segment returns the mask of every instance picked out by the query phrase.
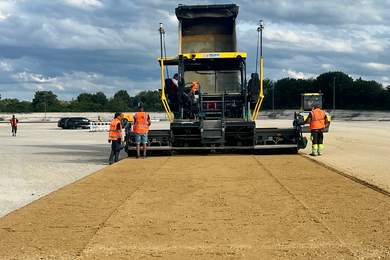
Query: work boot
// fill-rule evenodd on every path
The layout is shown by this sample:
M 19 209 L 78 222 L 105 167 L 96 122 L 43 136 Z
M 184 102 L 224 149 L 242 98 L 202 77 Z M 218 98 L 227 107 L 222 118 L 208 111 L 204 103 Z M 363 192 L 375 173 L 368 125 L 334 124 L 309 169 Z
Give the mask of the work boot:
M 318 154 L 318 145 L 317 144 L 313 144 L 312 147 L 312 151 L 310 155 L 313 156 L 317 156 Z
M 323 144 L 319 144 L 318 147 L 318 155 L 322 155 L 323 153 L 324 145 Z

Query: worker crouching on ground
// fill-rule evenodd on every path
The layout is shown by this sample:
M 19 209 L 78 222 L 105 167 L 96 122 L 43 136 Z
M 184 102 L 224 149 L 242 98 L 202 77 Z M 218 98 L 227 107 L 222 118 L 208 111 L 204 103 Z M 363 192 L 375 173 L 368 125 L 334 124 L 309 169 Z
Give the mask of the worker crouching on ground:
M 12 136 L 16 136 L 17 131 L 18 119 L 14 116 L 16 115 L 13 115 L 10 121 L 11 128 L 12 134 Z
M 325 112 L 320 108 L 318 104 L 315 104 L 312 110 L 305 121 L 305 124 L 310 122 L 310 126 L 312 145 L 312 151 L 311 155 L 313 156 L 322 155 L 324 147 L 323 140 L 323 132 L 325 128 L 329 123 L 328 119 Z
M 137 154 L 136 158 L 140 158 L 140 145 L 143 144 L 143 158 L 146 158 L 147 149 L 148 137 L 149 128 L 151 124 L 151 122 L 150 117 L 148 113 L 144 112 L 144 108 L 141 104 L 138 108 L 138 113 L 137 111 L 134 115 L 134 122 L 133 131 L 135 135 L 135 139 Z
M 111 121 L 109 131 L 109 135 L 108 142 L 111 143 L 111 151 L 109 159 L 109 163 L 110 165 L 119 160 L 119 155 L 121 148 L 122 134 L 121 117 L 121 113 L 115 113 L 114 119 Z

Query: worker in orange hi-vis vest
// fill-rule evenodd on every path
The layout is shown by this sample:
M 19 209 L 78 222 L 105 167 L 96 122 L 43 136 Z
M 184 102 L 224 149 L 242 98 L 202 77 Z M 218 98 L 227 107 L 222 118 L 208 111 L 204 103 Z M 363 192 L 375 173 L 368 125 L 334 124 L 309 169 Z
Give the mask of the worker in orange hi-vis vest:
M 114 119 L 112 120 L 110 124 L 108 142 L 111 143 L 111 151 L 109 159 L 109 163 L 110 165 L 119 160 L 119 154 L 121 149 L 122 135 L 121 114 L 122 113 L 115 113 Z
M 322 110 L 318 104 L 314 104 L 312 110 L 305 121 L 305 124 L 310 122 L 310 126 L 312 145 L 312 151 L 311 155 L 313 156 L 322 155 L 324 147 L 323 140 L 323 131 L 324 129 L 329 123 L 328 119 L 325 112 Z
M 12 133 L 12 136 L 16 136 L 17 130 L 18 120 L 15 116 L 14 114 L 10 120 L 11 129 Z
M 140 145 L 143 144 L 143 158 L 146 158 L 147 149 L 148 137 L 149 128 L 151 124 L 151 122 L 150 117 L 148 113 L 144 112 L 144 109 L 142 105 L 139 105 L 138 110 L 139 111 L 134 114 L 134 120 L 133 131 L 135 134 L 135 140 L 137 152 L 137 154 L 136 158 L 140 158 Z

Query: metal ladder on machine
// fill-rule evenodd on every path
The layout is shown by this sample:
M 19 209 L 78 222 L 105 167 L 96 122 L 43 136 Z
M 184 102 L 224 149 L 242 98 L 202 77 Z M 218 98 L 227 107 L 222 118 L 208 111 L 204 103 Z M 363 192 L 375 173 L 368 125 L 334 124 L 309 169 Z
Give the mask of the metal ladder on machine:
M 201 123 L 201 138 L 203 144 L 207 144 L 213 146 L 220 146 L 224 144 L 225 140 L 225 134 L 224 136 L 225 128 L 225 124 L 224 120 L 225 114 L 225 98 L 224 94 L 216 94 L 212 95 L 201 95 L 201 112 L 203 116 Z

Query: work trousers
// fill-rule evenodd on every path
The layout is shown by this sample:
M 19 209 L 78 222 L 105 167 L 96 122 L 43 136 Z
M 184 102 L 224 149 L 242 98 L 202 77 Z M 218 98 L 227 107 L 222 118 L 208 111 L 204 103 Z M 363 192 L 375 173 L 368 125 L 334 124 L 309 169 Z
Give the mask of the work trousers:
M 315 130 L 311 130 L 312 146 L 312 155 L 321 155 L 323 151 L 324 147 L 323 142 L 323 129 L 317 129 Z
M 12 135 L 15 136 L 16 136 L 17 130 L 17 126 L 13 126 L 15 125 L 11 126 L 12 128 Z
M 111 151 L 109 159 L 109 163 L 112 164 L 113 162 L 117 162 L 119 160 L 119 156 L 121 148 L 121 141 L 120 139 L 118 140 L 112 140 L 111 143 Z
M 318 129 L 316 130 L 311 130 L 312 142 L 313 146 L 315 144 L 319 145 L 317 144 L 323 144 L 323 129 Z

